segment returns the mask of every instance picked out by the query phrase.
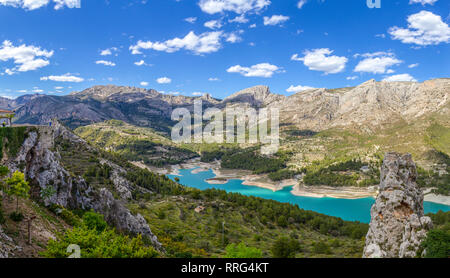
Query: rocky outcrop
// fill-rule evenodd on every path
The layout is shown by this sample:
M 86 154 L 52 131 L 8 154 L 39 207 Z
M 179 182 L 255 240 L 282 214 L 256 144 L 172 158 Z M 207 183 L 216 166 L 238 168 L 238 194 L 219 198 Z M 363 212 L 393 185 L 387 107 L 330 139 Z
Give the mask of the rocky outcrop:
M 222 103 L 223 105 L 236 103 L 241 104 L 246 104 L 252 107 L 256 107 L 258 108 L 266 106 L 272 103 L 278 101 L 286 99 L 284 96 L 273 94 L 270 91 L 269 87 L 265 86 L 256 86 L 254 87 L 248 88 L 240 91 L 224 99 Z
M 131 213 L 126 207 L 123 201 L 114 199 L 112 193 L 104 188 L 100 190 L 99 198 L 99 202 L 95 203 L 95 210 L 101 212 L 105 216 L 105 220 L 111 225 L 115 226 L 117 230 L 130 233 L 135 235 L 140 234 L 145 237 L 151 240 L 153 246 L 160 250 L 162 247 L 161 243 L 159 243 L 157 238 L 152 232 L 143 216 L 139 214 L 133 216 Z
M 60 155 L 54 146 L 56 141 L 63 139 L 77 145 L 82 145 L 89 150 L 95 151 L 93 147 L 89 146 L 84 140 L 75 135 L 57 121 L 53 121 L 52 127 L 42 127 L 30 129 L 26 138 L 16 157 L 5 162 L 11 171 L 19 170 L 24 172 L 27 178 L 38 185 L 37 193 L 48 187 L 53 187 L 55 194 L 43 200 L 46 205 L 56 204 L 73 209 L 93 210 L 104 215 L 108 223 L 114 226 L 120 231 L 135 235 L 139 234 L 150 239 L 154 247 L 161 249 L 161 245 L 143 217 L 138 214 L 134 216 L 126 206 L 126 201 L 132 198 L 131 190 L 136 187 L 120 175 L 125 171 L 117 165 L 107 160 L 102 160 L 102 164 L 108 164 L 112 169 L 111 180 L 115 187 L 115 191 L 120 196 L 120 200 L 116 200 L 112 192 L 106 188 L 96 188 L 89 186 L 83 178 L 69 173 L 62 165 Z M 142 191 L 148 192 L 143 188 Z
M 0 259 L 3 258 L 8 258 L 14 256 L 15 251 L 21 249 L 20 247 L 15 245 L 13 241 L 9 236 L 4 233 L 2 228 L 0 224 Z
M 416 183 L 417 173 L 416 167 L 410 154 L 386 153 L 381 170 L 381 182 L 379 188 L 379 194 L 371 210 L 371 220 L 364 250 L 363 257 L 368 258 L 409 258 L 423 255 L 418 253 L 421 243 L 425 238 L 428 231 L 432 225 L 431 218 L 424 216 L 423 201 L 423 193 Z

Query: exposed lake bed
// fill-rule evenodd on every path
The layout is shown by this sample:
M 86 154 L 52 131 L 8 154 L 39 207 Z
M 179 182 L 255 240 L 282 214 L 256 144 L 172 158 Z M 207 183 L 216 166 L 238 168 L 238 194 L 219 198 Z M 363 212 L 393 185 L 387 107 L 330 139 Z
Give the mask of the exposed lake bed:
M 199 189 L 204 190 L 213 188 L 241 194 L 275 200 L 281 202 L 295 204 L 301 208 L 306 210 L 310 210 L 329 215 L 339 217 L 345 220 L 354 221 L 358 221 L 366 223 L 370 222 L 370 209 L 375 201 L 375 197 L 369 196 L 361 198 L 335 198 L 327 196 L 298 196 L 293 194 L 294 186 L 287 186 L 275 191 L 267 188 L 248 185 L 244 185 L 244 180 L 238 179 L 227 179 L 226 183 L 222 180 L 217 180 L 221 182 L 213 182 L 218 179 L 212 169 L 204 170 L 199 170 L 199 168 L 183 169 L 177 169 L 177 175 L 169 174 L 167 176 L 173 180 L 177 177 L 182 185 Z M 434 213 L 440 210 L 446 211 L 450 211 L 450 206 L 426 201 L 424 203 L 425 213 L 433 212 Z

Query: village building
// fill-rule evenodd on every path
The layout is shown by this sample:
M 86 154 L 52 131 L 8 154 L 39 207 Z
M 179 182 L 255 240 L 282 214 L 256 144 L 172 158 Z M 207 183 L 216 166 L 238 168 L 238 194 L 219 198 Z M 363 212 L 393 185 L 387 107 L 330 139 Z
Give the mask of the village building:
M 1 110 L 0 108 L 0 127 L 10 127 L 12 125 L 10 116 L 14 114 L 14 112 L 13 111 L 5 110 Z

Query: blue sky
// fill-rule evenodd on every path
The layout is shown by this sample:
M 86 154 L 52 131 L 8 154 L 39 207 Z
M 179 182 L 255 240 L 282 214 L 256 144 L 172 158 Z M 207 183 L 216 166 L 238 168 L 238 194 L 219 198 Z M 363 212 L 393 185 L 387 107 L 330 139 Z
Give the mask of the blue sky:
M 381 0 L 381 8 L 368 8 L 365 0 L 179 0 L 108 0 L 0 0 L 0 96 L 14 97 L 33 92 L 62 95 L 97 85 L 111 84 L 151 88 L 169 94 L 197 95 L 201 93 L 211 93 L 214 97 L 223 98 L 239 90 L 256 85 L 268 85 L 274 93 L 289 95 L 309 87 L 320 88 L 335 88 L 356 85 L 373 78 L 379 81 L 412 80 L 422 81 L 433 78 L 450 77 L 450 29 L 448 25 L 450 18 L 450 2 L 445 0 Z

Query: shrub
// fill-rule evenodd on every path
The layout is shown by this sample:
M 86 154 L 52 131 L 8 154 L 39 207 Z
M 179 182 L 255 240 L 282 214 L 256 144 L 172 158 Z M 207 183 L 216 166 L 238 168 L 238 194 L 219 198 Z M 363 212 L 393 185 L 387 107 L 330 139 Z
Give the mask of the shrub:
M 108 226 L 105 220 L 104 219 L 103 215 L 90 211 L 91 212 L 86 212 L 83 216 L 83 222 L 87 227 L 89 229 L 95 230 L 99 232 L 100 232 L 104 231 L 107 227 Z
M 426 258 L 450 258 L 450 231 L 446 231 L 437 229 L 435 229 L 428 232 L 426 240 L 422 243 L 422 247 L 426 250 Z
M 12 212 L 9 216 L 11 220 L 16 221 L 14 222 L 19 222 L 23 221 L 24 217 L 22 213 L 20 212 Z
M 45 257 L 52 258 L 68 258 L 67 247 L 70 245 L 74 244 L 79 246 L 81 258 L 153 258 L 159 256 L 153 247 L 146 247 L 140 235 L 134 238 L 117 234 L 113 229 L 106 229 L 101 232 L 93 229 L 89 229 L 86 224 L 66 232 L 63 236 L 58 236 L 57 240 L 50 240 L 47 246 L 47 250 L 42 253 Z
M 252 247 L 248 247 L 243 243 L 239 243 L 241 244 L 237 245 L 233 243 L 233 244 L 228 245 L 226 248 L 226 253 L 225 258 L 246 258 L 250 259 L 257 258 L 262 258 L 262 251 L 259 249 Z
M 300 251 L 301 251 L 300 244 L 297 240 L 294 239 L 290 239 L 286 237 L 280 237 L 274 244 L 272 248 L 272 253 L 273 257 L 278 258 L 294 258 L 296 253 Z
M 327 243 L 323 241 L 318 241 L 320 242 L 315 242 L 313 245 L 313 252 L 317 254 L 331 254 L 331 252 L 330 248 L 327 244 Z
M 5 223 L 6 221 L 4 214 L 0 206 L 0 225 Z

